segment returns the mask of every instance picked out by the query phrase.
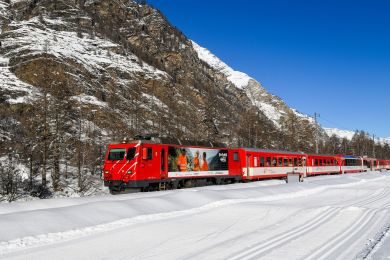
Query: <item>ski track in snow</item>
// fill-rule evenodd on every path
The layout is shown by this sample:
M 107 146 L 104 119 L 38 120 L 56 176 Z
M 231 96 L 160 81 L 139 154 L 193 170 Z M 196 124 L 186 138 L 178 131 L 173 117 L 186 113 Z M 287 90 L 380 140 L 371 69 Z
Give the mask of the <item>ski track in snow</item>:
M 59 232 L 51 232 L 50 228 L 42 227 L 47 232 L 23 236 L 8 240 L 0 240 L 0 256 L 21 259 L 27 254 L 33 254 L 37 259 L 43 254 L 45 259 L 50 259 L 50 255 L 56 252 L 56 248 L 79 247 L 85 242 L 87 249 L 91 242 L 100 244 L 108 237 L 115 237 L 116 233 L 121 237 L 139 230 L 145 231 L 147 235 L 141 235 L 138 239 L 133 237 L 132 243 L 122 245 L 120 241 L 116 246 L 125 246 L 126 250 L 111 257 L 168 259 L 175 258 L 205 258 L 252 259 L 283 259 L 288 255 L 290 259 L 332 259 L 375 258 L 375 252 L 383 246 L 383 241 L 387 236 L 386 222 L 389 218 L 390 206 L 390 173 L 359 174 L 308 178 L 305 183 L 283 185 L 276 181 L 268 181 L 255 183 L 205 187 L 192 189 L 140 194 L 131 194 L 113 197 L 102 197 L 100 202 L 99 197 L 65 201 L 53 202 L 47 207 L 39 205 L 23 211 L 20 204 L 15 204 L 16 210 L 8 209 L 3 211 L 0 204 L 0 229 L 3 220 L 23 213 L 27 218 L 38 212 L 52 213 L 60 208 L 71 211 L 75 207 L 85 208 L 92 203 L 104 203 L 105 210 L 114 212 L 116 208 L 110 209 L 110 203 L 124 202 L 130 207 L 136 208 L 138 202 L 148 209 L 137 213 L 133 216 L 103 223 Z M 156 206 L 166 202 L 176 204 L 167 211 Z M 160 228 L 163 224 L 168 225 L 170 232 L 160 234 L 154 227 Z M 65 254 L 62 259 L 75 258 L 70 249 L 70 255 Z M 92 257 L 84 252 L 77 259 Z M 220 223 L 221 213 L 223 217 L 230 221 Z M 178 250 L 168 250 L 177 247 L 176 243 L 183 245 Z M 97 259 L 104 258 L 104 255 L 96 254 Z M 256 221 L 257 215 L 261 216 L 262 221 Z M 150 250 L 141 250 L 148 245 Z M 50 249 L 47 256 L 43 253 Z M 56 220 L 48 218 L 55 224 Z M 190 197 L 195 200 L 189 202 Z M 215 224 L 207 227 L 211 222 Z M 252 213 L 246 216 L 245 212 Z

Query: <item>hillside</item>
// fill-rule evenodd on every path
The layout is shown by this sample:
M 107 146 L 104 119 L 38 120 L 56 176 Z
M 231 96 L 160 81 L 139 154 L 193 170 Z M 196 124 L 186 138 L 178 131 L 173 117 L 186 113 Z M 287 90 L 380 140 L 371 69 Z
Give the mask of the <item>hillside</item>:
M 159 10 L 127 0 L 78 0 L 74 1 L 58 0 L 0 0 L 1 31 L 0 38 L 0 162 L 3 176 L 7 176 L 6 171 L 18 171 L 16 178 L 27 181 L 28 191 L 41 182 L 45 188 L 47 180 L 55 191 L 61 191 L 64 186 L 77 184 L 79 191 L 88 189 L 94 182 L 89 177 L 98 178 L 103 155 L 106 145 L 113 142 L 121 142 L 138 134 L 154 134 L 182 139 L 223 142 L 231 146 L 242 146 L 313 152 L 316 132 L 322 142 L 329 140 L 325 133 L 314 125 L 312 119 L 288 107 L 280 98 L 267 92 L 259 82 L 244 73 L 235 71 L 204 48 L 189 39 L 168 21 Z M 331 146 L 320 143 L 321 152 L 332 152 Z M 44 196 L 45 190 L 39 190 L 39 194 Z M 6 177 L 1 183 L 9 183 Z

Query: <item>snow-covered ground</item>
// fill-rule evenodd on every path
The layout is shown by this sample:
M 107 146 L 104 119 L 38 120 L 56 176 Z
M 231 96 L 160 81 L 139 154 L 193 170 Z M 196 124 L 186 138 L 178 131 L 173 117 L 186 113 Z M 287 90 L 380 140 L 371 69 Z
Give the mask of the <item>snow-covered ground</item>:
M 361 258 L 385 259 L 390 257 L 389 227 L 390 223 L 390 172 L 384 173 L 375 172 L 349 175 L 323 176 L 309 178 L 303 183 L 286 184 L 280 180 L 276 180 L 220 186 L 215 186 L 169 191 L 129 194 L 114 196 L 107 195 L 94 197 L 53 199 L 0 205 L 0 258 L 5 259 L 197 259 L 351 259 Z

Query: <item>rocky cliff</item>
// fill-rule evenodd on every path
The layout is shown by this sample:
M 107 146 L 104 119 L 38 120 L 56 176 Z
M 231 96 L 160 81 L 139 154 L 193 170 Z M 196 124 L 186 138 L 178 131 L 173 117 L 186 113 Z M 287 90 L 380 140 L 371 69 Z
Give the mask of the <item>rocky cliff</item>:
M 96 157 L 97 149 L 110 142 L 117 142 L 137 134 L 156 134 L 187 139 L 219 141 L 232 145 L 241 145 L 285 149 L 313 149 L 311 139 L 302 143 L 297 136 L 296 144 L 289 144 L 290 136 L 286 134 L 286 126 L 294 127 L 298 124 L 302 133 L 313 135 L 313 125 L 311 121 L 288 107 L 282 100 L 268 93 L 257 81 L 243 73 L 235 71 L 206 50 L 190 40 L 181 32 L 169 23 L 162 13 L 155 9 L 129 1 L 89 0 L 64 1 L 58 0 L 15 0 L 0 2 L 1 21 L 0 50 L 0 85 L 1 119 L 0 136 L 2 140 L 1 153 L 6 153 L 9 149 L 32 154 L 39 159 L 42 154 L 55 148 L 68 155 L 60 155 L 74 160 L 77 146 L 92 154 L 91 158 Z M 38 155 L 33 151 L 43 151 Z

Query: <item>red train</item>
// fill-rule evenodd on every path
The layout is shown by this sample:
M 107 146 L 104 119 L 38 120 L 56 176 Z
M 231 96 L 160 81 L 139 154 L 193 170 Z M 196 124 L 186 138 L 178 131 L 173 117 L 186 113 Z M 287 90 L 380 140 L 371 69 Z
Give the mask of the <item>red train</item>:
M 257 180 L 267 178 L 285 178 L 290 171 L 299 174 L 305 177 L 314 175 L 352 173 L 374 170 L 390 169 L 390 160 L 379 160 L 371 158 L 341 155 L 320 155 L 249 148 L 227 148 L 222 145 L 186 145 L 179 142 L 165 141 L 158 138 L 142 138 L 128 142 L 117 144 L 110 144 L 106 154 L 103 172 L 104 184 L 109 187 L 112 193 L 118 192 L 127 188 L 146 191 L 214 184 L 231 183 L 250 180 Z

